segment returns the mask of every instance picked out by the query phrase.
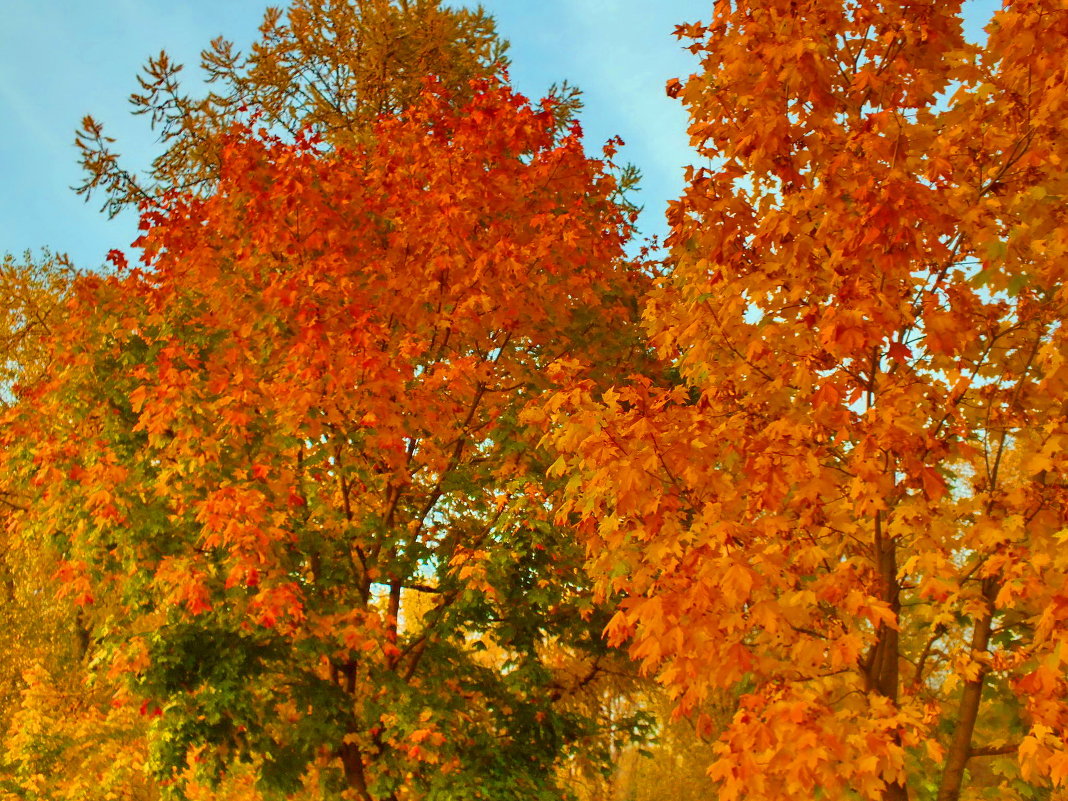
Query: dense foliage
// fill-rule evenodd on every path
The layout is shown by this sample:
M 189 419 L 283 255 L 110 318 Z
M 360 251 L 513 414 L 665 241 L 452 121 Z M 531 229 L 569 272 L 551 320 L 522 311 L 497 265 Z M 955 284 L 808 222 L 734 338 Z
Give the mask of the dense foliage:
M 1066 78 L 1063 67 L 1068 15 L 1061 2 L 1011 2 L 994 17 L 985 51 L 962 39 L 959 3 L 743 2 L 716 2 L 712 20 L 678 29 L 702 60 L 699 72 L 668 87 L 690 110 L 692 141 L 714 166 L 689 169 L 687 191 L 671 208 L 670 275 L 646 298 L 644 316 L 650 341 L 681 381 L 665 386 L 639 380 L 606 394 L 580 381 L 550 404 L 565 473 L 572 473 L 570 510 L 582 517 L 600 586 L 623 597 L 607 633 L 674 690 L 683 709 L 699 704 L 715 689 L 744 687 L 737 712 L 719 739 L 710 772 L 725 799 L 833 797 L 957 799 L 967 782 L 969 797 L 1041 797 L 1046 779 L 1059 787 L 1068 779 L 1068 560 L 1066 556 L 1066 303 Z

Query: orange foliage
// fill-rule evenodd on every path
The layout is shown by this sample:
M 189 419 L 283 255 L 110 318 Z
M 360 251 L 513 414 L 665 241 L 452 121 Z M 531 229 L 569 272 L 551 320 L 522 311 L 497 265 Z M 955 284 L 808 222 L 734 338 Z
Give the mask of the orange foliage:
M 1068 352 L 1065 287 L 1068 93 L 1062 58 L 1068 46 L 1068 13 L 1057 0 L 1010 1 L 994 18 L 985 51 L 962 39 L 959 2 L 717 1 L 711 22 L 678 29 L 702 63 L 696 75 L 668 87 L 689 109 L 691 140 L 712 166 L 688 169 L 685 195 L 671 206 L 670 273 L 645 301 L 644 318 L 651 343 L 680 380 L 672 387 L 641 379 L 601 395 L 580 380 L 550 404 L 563 471 L 576 474 L 567 511 L 582 517 L 593 569 L 603 591 L 625 596 L 607 631 L 673 691 L 683 711 L 702 703 L 714 688 L 748 687 L 710 767 L 723 799 L 906 798 L 911 793 L 946 801 L 990 792 L 1012 798 L 1023 782 L 1064 787 L 1068 725 L 1068 559 L 1065 552 Z

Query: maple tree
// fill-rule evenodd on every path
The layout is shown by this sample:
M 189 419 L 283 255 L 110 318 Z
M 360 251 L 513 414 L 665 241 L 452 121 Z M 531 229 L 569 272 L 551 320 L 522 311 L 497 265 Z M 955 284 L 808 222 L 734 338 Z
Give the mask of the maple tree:
M 13 528 L 23 541 L 58 553 L 67 594 L 83 608 L 108 610 L 92 627 L 99 663 L 127 681 L 147 723 L 147 759 L 165 786 L 195 788 L 225 773 L 238 786 L 244 762 L 263 791 L 296 793 L 315 775 L 323 793 L 343 792 L 365 800 L 460 795 L 499 798 L 558 797 L 556 769 L 594 724 L 561 702 L 598 672 L 608 650 L 599 635 L 608 618 L 591 600 L 572 533 L 552 521 L 554 481 L 544 479 L 547 458 L 518 414 L 548 387 L 547 366 L 565 357 L 595 362 L 588 379 L 601 382 L 630 354 L 628 336 L 644 278 L 622 254 L 633 217 L 618 204 L 610 164 L 585 156 L 577 126 L 561 130 L 554 100 L 535 107 L 494 79 L 476 82 L 462 105 L 438 82 L 400 116 L 379 118 L 367 140 L 336 147 L 312 132 L 284 141 L 265 130 L 238 126 L 220 139 L 221 165 L 209 192 L 165 192 L 143 214 L 142 267 L 130 267 L 116 250 L 117 275 L 81 277 L 64 323 L 53 336 L 51 373 L 25 388 L 0 429 L 5 471 L 18 480 L 24 511 Z
M 644 324 L 671 380 L 641 378 L 604 393 L 580 376 L 543 409 L 562 455 L 552 472 L 570 476 L 568 514 L 580 517 L 600 591 L 620 598 L 607 632 L 673 692 L 681 713 L 698 707 L 720 688 L 741 688 L 738 710 L 717 740 L 710 770 L 722 799 L 883 798 L 1046 798 L 1068 786 L 1068 532 L 1065 289 L 1068 88 L 1062 58 L 1068 47 L 1068 13 L 1060 0 L 1009 0 L 993 17 L 984 49 L 963 39 L 959 2 L 803 0 L 718 1 L 710 22 L 681 25 L 677 32 L 701 62 L 696 74 L 667 86 L 689 109 L 691 142 L 710 163 L 688 169 L 685 194 L 670 206 L 667 274 L 644 302 Z M 712 721 L 698 716 L 697 727 L 712 736 Z

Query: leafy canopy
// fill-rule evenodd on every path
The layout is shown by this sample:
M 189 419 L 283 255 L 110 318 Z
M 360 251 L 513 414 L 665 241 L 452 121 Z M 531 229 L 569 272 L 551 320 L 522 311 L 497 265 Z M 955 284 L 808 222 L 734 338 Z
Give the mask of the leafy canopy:
M 607 633 L 672 690 L 684 712 L 725 687 L 744 689 L 739 708 L 715 746 L 720 799 L 1037 797 L 1068 782 L 1068 557 L 1066 553 L 1066 252 L 1068 248 L 1065 50 L 1068 45 L 1068 12 L 1055 0 L 1010 1 L 993 17 L 985 50 L 963 40 L 959 3 L 817 0 L 715 2 L 711 20 L 677 29 L 701 63 L 694 76 L 667 86 L 689 109 L 691 140 L 711 166 L 688 168 L 685 194 L 670 207 L 669 274 L 646 299 L 643 314 L 649 341 L 679 380 L 666 386 L 641 378 L 606 393 L 580 379 L 545 410 L 558 425 L 559 470 L 573 475 L 567 512 L 581 517 L 597 585 L 622 599 Z

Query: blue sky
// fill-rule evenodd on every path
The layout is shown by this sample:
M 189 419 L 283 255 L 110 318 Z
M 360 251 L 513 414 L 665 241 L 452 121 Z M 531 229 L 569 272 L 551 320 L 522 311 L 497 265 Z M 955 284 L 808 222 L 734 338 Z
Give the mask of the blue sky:
M 195 78 L 198 53 L 220 33 L 241 46 L 255 39 L 264 6 L 255 0 L 5 0 L 0 42 L 0 216 L 0 252 L 19 253 L 44 247 L 69 254 L 78 267 L 97 268 L 110 248 L 125 248 L 137 233 L 132 214 L 110 221 L 98 212 L 99 202 L 87 204 L 69 188 L 82 180 L 72 139 L 82 116 L 90 112 L 103 123 L 130 167 L 147 165 L 157 150 L 146 120 L 130 116 L 126 99 L 137 87 L 135 76 L 146 59 L 163 49 L 186 66 L 187 80 Z M 643 230 L 662 234 L 664 203 L 680 192 L 682 166 L 689 161 L 683 109 L 664 95 L 665 80 L 692 72 L 695 61 L 670 34 L 676 24 L 707 18 L 711 2 L 697 0 L 484 0 L 483 5 L 496 17 L 501 34 L 511 42 L 512 80 L 522 92 L 539 98 L 550 84 L 565 80 L 583 89 L 586 105 L 581 119 L 591 149 L 617 134 L 627 142 L 621 157 L 642 169 Z M 978 39 L 998 0 L 969 0 L 965 12 L 971 37 Z

